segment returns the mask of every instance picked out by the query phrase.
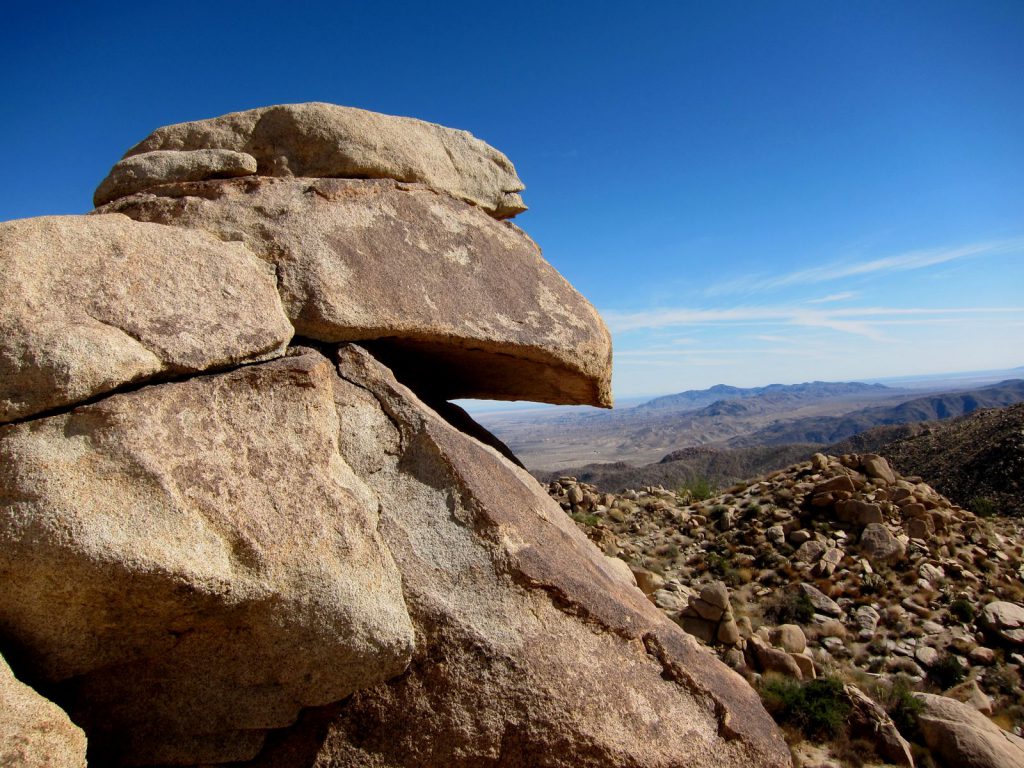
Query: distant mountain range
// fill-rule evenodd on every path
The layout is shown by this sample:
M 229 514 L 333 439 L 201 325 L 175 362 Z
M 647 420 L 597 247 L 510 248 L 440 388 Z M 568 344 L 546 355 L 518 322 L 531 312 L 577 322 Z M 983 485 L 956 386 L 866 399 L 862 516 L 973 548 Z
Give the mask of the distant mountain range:
M 762 398 L 778 402 L 796 402 L 862 394 L 869 392 L 892 391 L 892 388 L 877 384 L 867 384 L 856 382 L 829 382 L 816 381 L 793 385 L 774 384 L 761 387 L 742 388 L 721 384 L 702 390 L 691 390 L 655 398 L 636 407 L 637 412 L 666 411 L 691 411 L 736 399 Z M 720 412 L 729 412 L 723 408 Z
M 759 449 L 797 445 L 786 456 L 795 456 L 803 446 L 825 446 L 876 427 L 955 417 L 982 408 L 1002 407 L 1024 400 L 1024 379 L 1013 379 L 972 389 L 937 391 L 928 393 L 873 384 L 817 381 L 802 384 L 744 388 L 722 385 L 655 398 L 634 408 L 605 412 L 543 414 L 510 412 L 479 419 L 532 470 L 539 472 L 623 462 L 622 470 L 655 463 L 671 454 L 692 467 L 692 473 L 703 474 L 710 468 L 720 475 L 746 479 L 741 469 L 764 467 L 772 452 Z M 696 447 L 717 452 L 752 448 L 742 460 L 701 453 L 680 454 Z
M 861 409 L 841 416 L 825 417 L 809 417 L 780 421 L 750 434 L 730 439 L 729 443 L 731 447 L 801 443 L 831 444 L 875 427 L 945 419 L 969 414 L 978 409 L 1007 406 L 1024 400 L 1024 379 L 1014 379 L 977 389 L 914 398 L 894 406 L 878 406 Z

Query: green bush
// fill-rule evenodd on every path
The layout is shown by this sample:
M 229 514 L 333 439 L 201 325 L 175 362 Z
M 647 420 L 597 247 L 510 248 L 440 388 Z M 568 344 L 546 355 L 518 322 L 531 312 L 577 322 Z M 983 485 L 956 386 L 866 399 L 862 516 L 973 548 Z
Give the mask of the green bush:
M 940 659 L 927 673 L 930 681 L 944 691 L 962 682 L 966 675 L 966 669 L 956 656 L 951 654 L 945 654 Z
M 829 739 L 837 737 L 846 730 L 846 719 L 852 707 L 843 692 L 843 684 L 838 678 L 826 677 L 805 682 L 801 682 L 787 678 L 768 678 L 761 685 L 760 694 L 766 708 L 779 724 L 794 726 L 808 739 Z
M 580 524 L 590 527 L 596 526 L 600 522 L 600 518 L 593 514 L 581 513 L 573 513 L 571 516 L 574 521 Z
M 913 690 L 908 680 L 902 677 L 897 677 L 889 688 L 884 694 L 882 703 L 887 713 L 893 721 L 902 736 L 908 739 L 914 739 L 919 735 L 918 716 L 924 704 L 913 696 Z
M 683 483 L 677 492 L 678 495 L 693 501 L 703 501 L 711 497 L 715 490 L 714 488 L 706 478 L 698 476 Z
M 970 601 L 963 598 L 959 598 L 951 602 L 949 608 L 949 612 L 951 616 L 961 623 L 969 623 L 973 621 L 975 617 L 975 613 L 974 608 Z
M 994 502 L 989 498 L 981 496 L 976 496 L 970 503 L 970 508 L 974 513 L 980 517 L 989 517 L 997 514 L 999 510 Z
M 776 624 L 793 624 L 806 625 L 812 620 L 815 610 L 810 598 L 803 591 L 785 591 L 780 593 L 779 597 L 766 607 L 766 616 Z

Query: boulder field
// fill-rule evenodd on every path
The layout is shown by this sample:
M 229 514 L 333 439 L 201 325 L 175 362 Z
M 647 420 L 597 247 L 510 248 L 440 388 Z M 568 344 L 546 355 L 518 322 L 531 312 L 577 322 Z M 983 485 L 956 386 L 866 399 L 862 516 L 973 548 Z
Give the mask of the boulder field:
M 98 188 L 95 213 L 0 223 L 0 656 L 0 761 L 13 766 L 415 766 L 698 766 L 766 768 L 792 764 L 786 744 L 750 686 L 647 599 L 622 562 L 605 557 L 493 437 L 444 400 L 467 395 L 610 406 L 611 341 L 597 312 L 542 258 L 536 245 L 507 219 L 522 210 L 521 184 L 508 158 L 469 134 L 418 121 L 323 104 L 270 107 L 159 129 L 130 151 Z

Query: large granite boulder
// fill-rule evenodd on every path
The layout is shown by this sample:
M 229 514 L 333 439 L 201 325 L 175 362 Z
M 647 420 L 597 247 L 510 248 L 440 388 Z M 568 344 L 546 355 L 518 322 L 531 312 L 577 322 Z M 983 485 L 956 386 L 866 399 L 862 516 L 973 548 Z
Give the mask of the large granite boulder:
M 925 743 L 942 764 L 951 768 L 1024 768 L 1024 740 L 1001 729 L 985 716 L 969 705 L 948 697 L 918 692 L 915 696 L 924 706 L 918 715 L 918 724 Z
M 375 340 L 371 349 L 421 394 L 443 399 L 469 397 L 610 405 L 611 348 L 609 335 L 597 312 L 542 257 L 539 249 L 517 226 L 493 220 L 479 209 L 420 185 L 401 184 L 389 180 L 273 179 L 259 177 L 170 185 L 119 200 L 100 210 L 121 212 L 138 220 L 205 230 L 224 240 L 239 240 L 275 267 L 284 304 L 298 336 L 329 342 Z
M 0 632 L 86 732 L 100 764 L 192 764 L 249 758 L 259 750 L 266 730 L 291 724 L 302 707 L 327 704 L 403 672 L 411 658 L 415 642 L 398 569 L 379 532 L 379 499 L 344 459 L 340 440 L 358 440 L 365 423 L 335 404 L 336 377 L 328 361 L 315 353 L 116 395 L 69 412 L 0 429 Z
M 4 658 L 0 655 L 0 764 L 6 768 L 86 768 L 86 739 L 82 730 L 73 724 L 62 709 L 16 679 Z
M 616 571 L 529 474 L 445 423 L 363 349 L 349 345 L 339 351 L 339 374 L 351 387 L 351 401 L 377 429 L 341 441 L 346 459 L 377 493 L 381 503 L 381 531 L 401 571 L 406 598 L 420 641 L 406 674 L 360 692 L 337 706 L 307 712 L 296 727 L 271 739 L 256 766 L 287 765 L 298 754 L 319 765 L 346 766 L 468 767 L 493 764 L 547 767 L 614 766 L 788 766 L 789 752 L 750 686 L 679 629 Z
M 137 175 L 129 170 L 133 157 L 156 151 L 228 150 L 253 156 L 261 175 L 311 177 L 388 178 L 408 182 L 421 182 L 481 207 L 496 218 L 510 218 L 526 209 L 518 192 L 524 188 L 508 158 L 470 133 L 406 117 L 393 116 L 325 103 L 307 103 L 272 106 L 159 128 L 128 152 L 98 189 L 94 201 L 97 206 L 140 189 Z M 178 171 L 182 165 L 195 165 L 184 160 L 168 167 L 162 179 L 152 172 L 145 175 L 149 185 L 186 180 Z M 227 174 L 215 167 L 206 178 Z
M 270 358 L 282 354 L 292 332 L 277 293 L 273 270 L 240 243 L 223 242 L 206 233 L 134 221 L 117 213 L 108 215 L 43 217 L 0 223 L 0 423 L 86 400 L 124 385 Z
M 532 765 L 537 766 L 784 766 L 790 763 L 785 744 L 749 685 L 686 635 L 621 578 L 528 473 L 441 419 L 367 352 L 349 345 L 340 350 L 338 368 L 313 350 L 233 371 L 113 396 L 60 415 L 0 428 L 0 495 L 10 500 L 0 524 L 0 579 L 13 587 L 0 594 L 0 627 L 35 663 L 34 674 L 51 682 L 57 699 L 84 726 L 104 764 L 192 764 L 254 759 L 261 765 L 422 766 Z M 301 707 L 308 708 L 298 724 L 263 741 L 267 730 L 292 723 Z

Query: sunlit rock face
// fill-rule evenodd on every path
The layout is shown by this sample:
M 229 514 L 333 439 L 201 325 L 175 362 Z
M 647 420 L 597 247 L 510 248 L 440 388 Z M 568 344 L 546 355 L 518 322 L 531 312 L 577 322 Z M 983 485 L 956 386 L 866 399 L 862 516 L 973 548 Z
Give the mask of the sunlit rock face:
M 36 399 L 0 428 L 0 645 L 20 681 L 42 691 L 85 731 L 94 765 L 413 766 L 789 766 L 789 751 L 752 689 L 652 605 L 630 577 L 596 549 L 530 475 L 495 447 L 499 443 L 440 398 L 470 395 L 609 405 L 609 337 L 595 310 L 552 270 L 523 232 L 500 219 L 520 209 L 518 180 L 504 156 L 462 132 L 325 104 L 267 108 L 158 130 L 118 166 L 97 199 L 117 198 L 95 215 L 56 224 L 37 219 L 0 254 L 34 293 L 10 290 L 3 312 L 10 365 Z M 30 234 L 48 243 L 38 276 L 24 266 Z M 81 284 L 55 308 L 44 287 Z

